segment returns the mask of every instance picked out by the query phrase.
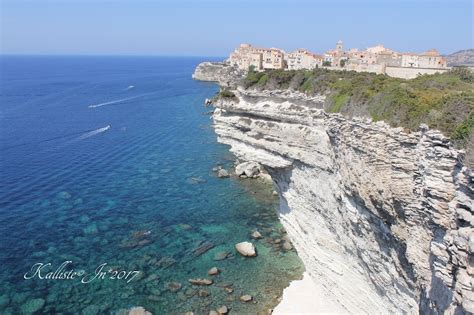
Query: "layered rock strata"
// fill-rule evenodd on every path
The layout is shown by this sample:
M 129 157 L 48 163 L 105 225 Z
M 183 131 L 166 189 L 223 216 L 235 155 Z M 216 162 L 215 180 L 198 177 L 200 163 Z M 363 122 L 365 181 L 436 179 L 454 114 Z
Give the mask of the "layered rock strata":
M 270 174 L 280 197 L 280 217 L 311 278 L 326 296 L 348 313 L 449 313 L 474 312 L 474 297 L 472 284 L 474 272 L 474 209 L 473 172 L 462 165 L 463 152 L 455 150 L 448 139 L 439 132 L 422 126 L 418 132 L 409 133 L 399 128 L 392 128 L 384 123 L 362 118 L 349 119 L 337 114 L 327 114 L 323 109 L 324 96 L 308 98 L 298 93 L 277 91 L 257 92 L 234 89 L 236 99 L 222 99 L 215 101 L 214 125 L 219 141 L 229 145 L 232 152 L 240 159 L 261 163 Z

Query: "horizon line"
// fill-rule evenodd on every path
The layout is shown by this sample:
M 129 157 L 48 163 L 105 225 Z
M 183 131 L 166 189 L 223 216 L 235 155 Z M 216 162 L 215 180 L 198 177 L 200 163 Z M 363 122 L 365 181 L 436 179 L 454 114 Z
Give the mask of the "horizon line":
M 123 54 L 103 53 L 91 54 L 87 53 L 83 54 L 84 53 L 0 53 L 0 57 L 9 56 L 35 56 L 39 57 L 58 56 L 80 56 L 87 57 L 87 56 L 94 57 L 125 57 L 189 57 L 200 58 L 204 57 L 209 58 L 222 58 L 226 59 L 226 56 L 208 55 L 184 55 L 178 54 L 174 55 L 170 54 Z

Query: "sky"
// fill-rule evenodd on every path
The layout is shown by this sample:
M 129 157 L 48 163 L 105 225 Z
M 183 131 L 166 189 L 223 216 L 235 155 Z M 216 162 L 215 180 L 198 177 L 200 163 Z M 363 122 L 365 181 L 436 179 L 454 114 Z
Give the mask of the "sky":
M 422 52 L 435 47 L 444 54 L 473 47 L 473 0 L 446 0 L 442 1 L 418 0 L 352 0 L 315 1 L 305 0 L 284 1 L 280 0 L 200 0 L 1 0 L 1 54 L 63 54 L 152 55 L 226 56 L 240 43 L 250 43 L 256 46 L 277 47 L 289 51 L 299 48 L 306 48 L 319 54 L 332 48 L 339 39 L 343 40 L 345 48 L 364 48 L 383 43 L 386 47 L 403 52 Z

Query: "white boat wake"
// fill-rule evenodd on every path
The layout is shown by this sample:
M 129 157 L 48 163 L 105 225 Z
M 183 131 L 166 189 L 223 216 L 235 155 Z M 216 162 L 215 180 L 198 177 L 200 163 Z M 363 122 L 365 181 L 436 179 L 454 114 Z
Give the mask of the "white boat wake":
M 82 140 L 93 136 L 104 132 L 110 129 L 111 127 L 111 125 L 107 125 L 107 126 L 88 132 L 85 133 L 78 138 L 78 140 Z
M 142 97 L 148 95 L 147 94 L 141 95 L 117 100 L 101 103 L 87 106 L 90 108 L 95 108 L 108 105 L 116 104 L 124 102 L 130 100 Z

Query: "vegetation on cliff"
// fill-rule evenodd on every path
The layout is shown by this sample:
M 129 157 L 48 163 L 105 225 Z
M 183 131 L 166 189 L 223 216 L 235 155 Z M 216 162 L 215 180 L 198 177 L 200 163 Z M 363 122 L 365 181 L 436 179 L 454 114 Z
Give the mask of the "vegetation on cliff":
M 426 123 L 432 128 L 440 129 L 445 135 L 450 136 L 457 146 L 464 147 L 473 141 L 474 121 L 474 74 L 465 68 L 458 68 L 445 73 L 430 75 L 423 75 L 411 80 L 400 79 L 371 73 L 348 71 L 333 71 L 324 69 L 287 71 L 277 70 L 262 72 L 249 71 L 243 82 L 244 88 L 265 89 L 290 89 L 300 91 L 309 95 L 322 94 L 327 95 L 325 109 L 329 112 L 339 112 L 349 116 L 369 116 L 375 121 L 383 120 L 395 127 L 401 126 L 411 130 L 416 130 L 421 123 Z
M 238 98 L 236 96 L 233 92 L 226 88 L 222 88 L 214 97 L 214 100 L 219 99 L 230 99 L 238 102 Z

